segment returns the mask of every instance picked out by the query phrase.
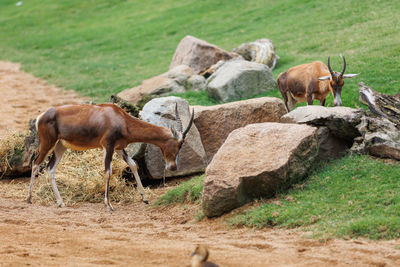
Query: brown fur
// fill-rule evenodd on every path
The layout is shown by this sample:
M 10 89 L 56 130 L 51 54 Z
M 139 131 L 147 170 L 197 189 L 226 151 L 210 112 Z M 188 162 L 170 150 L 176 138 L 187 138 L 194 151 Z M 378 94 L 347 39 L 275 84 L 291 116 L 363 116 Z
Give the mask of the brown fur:
M 189 129 L 193 120 L 193 116 L 186 130 L 178 133 L 169 129 L 148 123 L 131 116 L 121 108 L 113 104 L 108 104 L 92 105 L 83 104 L 79 105 L 68 105 L 55 108 L 51 108 L 37 118 L 37 125 L 38 133 L 40 140 L 40 150 L 39 155 L 35 161 L 32 170 L 30 190 L 27 201 L 31 203 L 31 194 L 33 181 L 39 166 L 50 153 L 53 153 L 47 167 L 52 179 L 53 190 L 56 195 L 59 206 L 63 205 L 62 200 L 59 194 L 54 178 L 54 171 L 64 152 L 68 148 L 79 150 L 84 150 L 96 148 L 103 148 L 105 151 L 106 191 L 105 202 L 112 211 L 108 198 L 108 184 L 111 173 L 111 162 L 114 151 L 117 151 L 129 165 L 135 175 L 143 201 L 147 203 L 142 191 L 142 186 L 137 173 L 137 166 L 128 156 L 124 149 L 129 144 L 135 142 L 141 142 L 155 145 L 160 148 L 166 163 L 166 167 L 170 170 L 176 170 L 176 159 L 180 149 L 184 141 L 185 135 Z
M 320 101 L 320 105 L 324 106 L 326 99 L 330 91 L 334 96 L 334 104 L 341 106 L 341 93 L 344 82 L 344 78 L 350 78 L 345 75 L 343 76 L 346 66 L 344 57 L 344 66 L 341 73 L 332 71 L 321 61 L 315 61 L 311 63 L 304 64 L 293 67 L 279 75 L 277 79 L 279 89 L 281 93 L 288 111 L 292 109 L 297 102 L 307 102 L 310 106 L 315 99 Z M 329 76 L 329 79 L 325 80 L 319 80 L 319 78 Z M 329 58 L 328 60 L 328 66 L 329 64 Z

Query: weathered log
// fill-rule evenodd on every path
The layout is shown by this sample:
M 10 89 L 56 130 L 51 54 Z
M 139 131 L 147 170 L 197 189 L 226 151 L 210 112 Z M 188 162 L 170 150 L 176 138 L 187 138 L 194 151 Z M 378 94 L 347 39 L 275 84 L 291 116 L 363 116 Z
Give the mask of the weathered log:
M 361 117 L 361 122 L 356 126 L 361 136 L 356 138 L 355 139 L 351 150 L 358 153 L 367 153 L 379 157 L 400 160 L 400 94 L 393 96 L 379 93 L 375 91 L 361 82 L 359 85 L 360 101 L 364 104 L 368 105 L 370 111 L 365 111 L 365 115 Z
M 362 82 L 359 83 L 360 102 L 368 106 L 370 110 L 373 114 L 378 115 L 384 117 L 395 124 L 397 128 L 400 128 L 400 94 L 393 96 L 379 93 L 375 91 L 371 88 L 367 86 Z

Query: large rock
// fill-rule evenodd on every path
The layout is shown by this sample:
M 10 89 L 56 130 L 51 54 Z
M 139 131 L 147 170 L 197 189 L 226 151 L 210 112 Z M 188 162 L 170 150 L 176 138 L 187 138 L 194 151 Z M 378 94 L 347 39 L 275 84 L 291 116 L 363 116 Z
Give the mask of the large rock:
M 118 96 L 132 104 L 136 104 L 141 105 L 143 101 L 147 101 L 153 98 L 168 95 L 174 93 L 181 93 L 187 91 L 197 91 L 204 90 L 206 85 L 206 81 L 204 77 L 195 74 L 192 68 L 185 65 L 179 65 L 167 72 L 143 81 L 141 85 L 130 89 L 125 90 L 119 93 Z
M 212 65 L 216 63 L 220 60 L 229 60 L 233 58 L 242 58 L 237 54 L 228 52 L 214 45 L 210 44 L 203 40 L 196 38 L 192 36 L 188 35 L 181 40 L 176 50 L 170 65 L 170 69 L 182 64 L 189 66 L 197 73 L 207 69 Z
M 250 42 L 242 44 L 232 51 L 239 54 L 246 60 L 267 65 L 270 69 L 274 69 L 280 57 L 276 54 L 274 45 L 270 39 L 259 39 L 254 42 Z
M 176 97 L 170 97 L 156 98 L 148 102 L 143 108 L 141 114 L 142 120 L 161 126 L 169 128 L 171 126 L 177 129 L 178 125 L 175 116 L 175 102 L 178 106 L 178 110 L 184 130 L 186 127 L 190 119 L 189 105 L 186 100 Z M 196 173 L 204 171 L 206 164 L 206 158 L 204 149 L 200 139 L 200 135 L 195 125 L 192 126 L 186 137 L 185 141 L 179 153 L 178 168 L 176 171 L 166 171 L 166 177 L 171 177 Z M 152 179 L 159 179 L 163 177 L 164 173 L 165 163 L 159 148 L 153 145 L 149 145 L 145 154 L 145 160 L 147 169 Z
M 222 102 L 227 102 L 237 100 L 246 99 L 258 94 L 264 93 L 277 88 L 277 85 L 270 69 L 262 64 L 241 60 L 232 60 L 225 63 L 220 67 L 208 78 L 206 90 L 210 97 Z
M 250 124 L 232 132 L 206 169 L 206 175 L 202 202 L 204 213 L 207 217 L 218 216 L 239 206 L 255 198 L 273 196 L 277 191 L 287 187 L 306 176 L 317 155 L 317 128 L 305 125 L 273 123 Z
M 277 98 L 269 97 L 261 97 L 263 98 L 258 98 L 212 106 L 194 106 L 195 114 L 194 122 L 200 133 L 201 138 L 207 157 L 208 162 L 210 162 L 212 158 L 221 146 L 229 134 L 234 130 L 238 128 L 243 127 L 249 124 L 265 122 L 278 122 L 281 116 L 282 116 L 287 112 L 283 101 Z
M 299 107 L 286 114 L 281 118 L 281 122 L 286 123 L 295 123 L 306 124 L 318 127 L 326 126 L 330 130 L 332 134 L 338 137 L 352 142 L 354 138 L 360 135 L 356 126 L 359 125 L 362 114 L 360 110 L 347 107 L 327 107 L 315 105 L 309 105 L 307 106 Z

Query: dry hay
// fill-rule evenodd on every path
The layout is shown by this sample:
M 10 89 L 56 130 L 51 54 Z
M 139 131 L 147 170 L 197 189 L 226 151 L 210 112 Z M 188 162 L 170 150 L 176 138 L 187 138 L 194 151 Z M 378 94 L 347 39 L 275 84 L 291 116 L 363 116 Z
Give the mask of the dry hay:
M 12 166 L 16 165 L 16 163 L 22 161 L 22 159 L 24 148 L 24 139 L 28 136 L 28 132 L 10 132 L 2 137 L 0 141 L 0 174 L 3 174 L 10 170 Z
M 55 174 L 57 186 L 66 205 L 71 205 L 80 202 L 103 202 L 105 189 L 104 176 L 104 164 L 103 151 L 99 149 L 94 149 L 85 151 L 68 151 L 64 154 L 63 158 L 57 168 Z M 110 190 L 109 194 L 110 200 L 114 203 L 126 203 L 140 200 L 139 195 L 133 184 L 127 183 L 122 176 L 123 172 L 128 166 L 119 156 L 115 155 L 113 159 L 112 174 L 110 181 Z M 50 179 L 45 168 L 35 181 L 33 196 L 33 201 L 39 201 L 44 204 L 52 204 L 56 203 L 55 197 L 51 187 Z
M 105 189 L 104 176 L 104 152 L 100 149 L 93 149 L 85 151 L 75 151 L 67 150 L 56 170 L 55 176 L 57 185 L 61 195 L 66 205 L 72 205 L 79 202 L 103 202 Z M 132 183 L 127 183 L 122 176 L 123 172 L 128 166 L 117 154 L 114 154 L 112 165 L 112 176 L 110 180 L 110 191 L 109 195 L 110 199 L 113 203 L 124 203 L 138 201 L 141 199 L 138 192 Z M 24 147 L 24 141 L 28 133 L 24 132 L 18 132 L 9 134 L 0 140 L 0 172 L 7 170 L 16 156 L 23 153 Z M 33 191 L 32 201 L 46 205 L 52 205 L 56 202 L 49 177 L 46 168 L 42 168 L 38 178 L 35 179 Z M 14 179 L 5 181 L 1 184 L 3 191 L 2 195 L 10 197 L 26 198 L 28 190 L 28 185 L 24 182 Z M 145 195 L 151 195 L 150 189 L 145 189 Z

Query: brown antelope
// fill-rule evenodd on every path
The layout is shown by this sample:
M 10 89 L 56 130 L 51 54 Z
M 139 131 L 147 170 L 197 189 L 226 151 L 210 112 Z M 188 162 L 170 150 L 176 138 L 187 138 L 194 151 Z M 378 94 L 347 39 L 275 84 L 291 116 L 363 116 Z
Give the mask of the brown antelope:
M 344 82 L 344 78 L 352 78 L 360 74 L 344 74 L 346 67 L 346 61 L 344 56 L 343 58 L 344 64 L 341 73 L 332 71 L 330 64 L 330 57 L 328 57 L 328 68 L 323 62 L 318 61 L 293 67 L 279 75 L 277 80 L 279 89 L 283 97 L 288 113 L 295 106 L 297 102 L 306 102 L 310 105 L 312 105 L 314 99 L 319 100 L 321 105 L 325 106 L 325 101 L 329 93 L 332 92 L 334 99 L 334 106 L 342 106 L 341 93 Z
M 200 244 L 196 246 L 195 250 L 191 255 L 192 257 L 192 261 L 191 266 L 194 267 L 218 267 L 218 265 L 211 262 L 207 261 L 209 254 L 207 246 L 203 245 L 204 244 Z
M 167 170 L 176 170 L 178 153 L 193 122 L 194 111 L 186 129 L 182 132 L 182 125 L 175 105 L 175 115 L 180 129 L 160 127 L 133 117 L 119 107 L 113 104 L 102 104 L 96 105 L 82 104 L 80 105 L 67 105 L 49 109 L 37 117 L 36 126 L 40 140 L 40 147 L 39 154 L 33 165 L 27 202 L 31 204 L 32 187 L 40 165 L 51 152 L 52 154 L 47 166 L 47 170 L 51 178 L 52 189 L 56 197 L 58 206 L 63 208 L 64 204 L 57 187 L 54 174 L 57 166 L 67 148 L 78 150 L 85 150 L 95 148 L 103 148 L 105 164 L 105 197 L 104 202 L 110 211 L 114 210 L 109 200 L 109 181 L 111 174 L 111 164 L 114 151 L 118 153 L 129 166 L 134 174 L 143 202 L 149 203 L 144 194 L 136 163 L 130 158 L 124 149 L 129 143 L 138 142 L 153 144 L 160 148 L 165 161 Z

